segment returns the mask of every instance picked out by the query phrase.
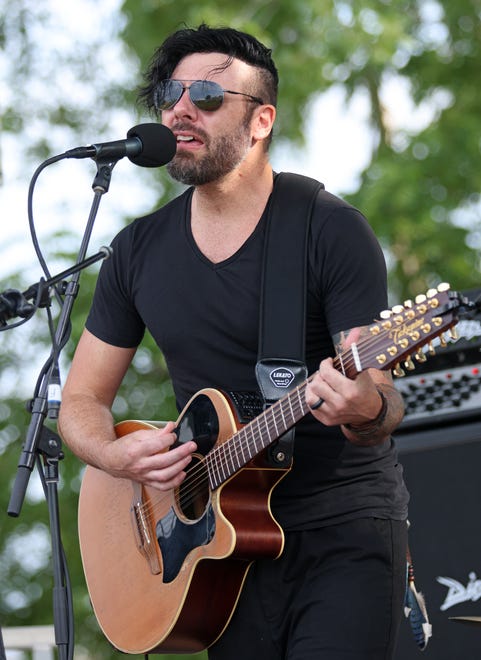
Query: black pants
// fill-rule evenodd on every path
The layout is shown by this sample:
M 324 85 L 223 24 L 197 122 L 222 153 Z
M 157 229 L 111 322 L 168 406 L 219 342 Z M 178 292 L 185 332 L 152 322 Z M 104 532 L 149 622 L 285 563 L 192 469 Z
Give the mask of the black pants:
M 393 656 L 399 626 L 402 616 L 406 579 L 407 526 L 405 522 L 368 518 L 313 530 L 287 533 L 284 552 L 279 559 L 271 561 L 264 560 L 254 563 L 249 572 L 236 610 L 228 627 L 218 642 L 209 649 L 209 660 L 372 660 L 390 660 Z

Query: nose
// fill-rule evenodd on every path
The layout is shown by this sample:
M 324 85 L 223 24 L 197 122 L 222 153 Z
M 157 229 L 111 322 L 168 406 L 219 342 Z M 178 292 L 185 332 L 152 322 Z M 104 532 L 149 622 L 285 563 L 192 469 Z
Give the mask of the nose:
M 184 87 L 181 96 L 174 106 L 169 110 L 173 111 L 175 116 L 180 117 L 187 117 L 191 118 L 197 115 L 197 110 L 196 106 L 192 102 L 187 87 Z

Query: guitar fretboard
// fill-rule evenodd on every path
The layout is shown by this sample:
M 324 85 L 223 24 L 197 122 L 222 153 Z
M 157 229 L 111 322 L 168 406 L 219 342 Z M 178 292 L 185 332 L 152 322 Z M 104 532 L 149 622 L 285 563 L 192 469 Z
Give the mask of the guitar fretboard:
M 295 388 L 238 431 L 227 441 L 213 449 L 205 458 L 209 481 L 211 489 L 217 488 L 263 450 L 287 431 L 306 415 L 309 409 L 305 401 L 305 391 L 309 378 Z M 333 359 L 333 366 L 340 372 L 349 377 L 353 378 L 362 368 L 359 363 L 358 348 L 354 344 Z
M 281 399 L 268 408 L 251 422 L 243 427 L 224 443 L 214 448 L 206 457 L 206 462 L 211 490 L 215 489 L 248 463 L 253 458 L 297 423 L 300 419 L 306 415 L 309 409 L 305 401 L 305 392 L 307 380 Z

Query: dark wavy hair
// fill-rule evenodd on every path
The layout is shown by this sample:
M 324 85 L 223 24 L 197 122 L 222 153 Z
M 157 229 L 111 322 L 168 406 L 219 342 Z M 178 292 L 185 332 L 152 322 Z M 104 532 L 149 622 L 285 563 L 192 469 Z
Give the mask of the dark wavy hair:
M 200 27 L 180 29 L 171 35 L 156 49 L 144 74 L 145 84 L 138 89 L 138 102 L 145 107 L 152 114 L 156 114 L 153 98 L 155 90 L 160 81 L 171 77 L 173 72 L 180 61 L 186 56 L 197 53 L 219 52 L 227 55 L 226 67 L 236 58 L 256 68 L 258 72 L 257 89 L 252 91 L 253 95 L 261 97 L 265 102 L 273 105 L 277 104 L 278 74 L 277 69 L 271 56 L 271 51 L 253 36 L 249 34 L 225 27 L 213 28 L 201 23 Z

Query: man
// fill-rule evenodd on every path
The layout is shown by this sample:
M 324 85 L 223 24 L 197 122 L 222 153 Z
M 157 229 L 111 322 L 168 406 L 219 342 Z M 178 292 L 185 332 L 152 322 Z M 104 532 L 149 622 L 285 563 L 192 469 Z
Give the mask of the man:
M 180 411 L 194 393 L 206 386 L 229 391 L 257 390 L 255 367 L 257 356 L 259 304 L 266 217 L 275 179 L 267 154 L 276 113 L 277 72 L 269 50 L 249 35 L 232 30 L 202 27 L 177 31 L 155 52 L 140 97 L 150 110 L 155 110 L 177 138 L 177 153 L 168 168 L 172 177 L 192 187 L 162 209 L 129 225 L 115 238 L 113 256 L 103 265 L 91 310 L 64 388 L 60 427 L 64 440 L 82 460 L 107 472 L 165 491 L 181 484 L 196 444 L 191 441 L 166 451 L 176 440 L 173 421 L 161 430 L 137 430 L 116 440 L 110 407 L 146 327 L 164 352 Z M 213 659 L 259 658 L 385 660 L 392 657 L 403 602 L 405 579 L 407 495 L 390 434 L 403 418 L 402 400 L 385 371 L 367 370 L 352 381 L 334 368 L 332 358 L 338 346 L 355 340 L 386 305 L 386 274 L 382 252 L 362 214 L 337 198 L 324 192 L 316 200 L 309 237 L 306 336 L 306 363 L 312 376 L 304 396 L 312 411 L 297 425 L 293 469 L 273 491 L 272 512 L 285 531 L 285 548 L 279 560 L 258 560 L 250 570 L 232 621 L 208 655 Z

